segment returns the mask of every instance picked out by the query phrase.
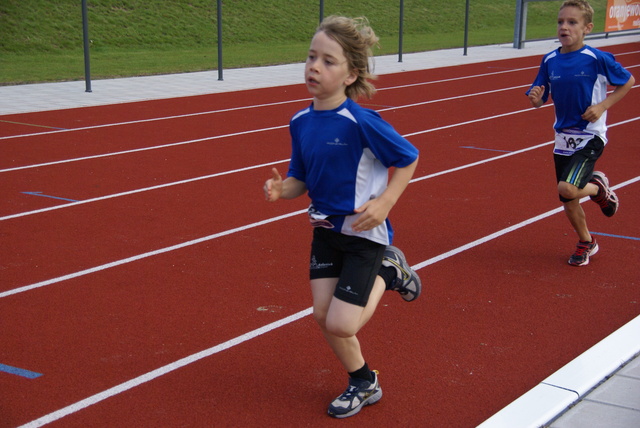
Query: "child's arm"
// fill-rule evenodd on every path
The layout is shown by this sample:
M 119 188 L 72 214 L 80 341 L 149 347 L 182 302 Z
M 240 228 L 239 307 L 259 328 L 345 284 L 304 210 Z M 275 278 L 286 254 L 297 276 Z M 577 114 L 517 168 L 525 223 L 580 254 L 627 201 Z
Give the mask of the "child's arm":
M 529 91 L 528 97 L 533 107 L 537 108 L 541 107 L 544 103 L 544 102 L 542 98 L 544 94 L 545 90 L 545 86 L 536 86 L 532 88 L 531 87 L 530 93 Z
M 414 173 L 418 162 L 418 158 L 411 164 L 402 168 L 396 168 L 393 173 L 388 185 L 384 192 L 378 197 L 368 201 L 360 207 L 355 210 L 356 213 L 364 213 L 352 225 L 354 231 L 359 232 L 372 229 L 383 223 L 387 217 L 390 211 L 406 188 Z
M 306 184 L 303 182 L 293 177 L 287 177 L 284 181 L 276 168 L 272 168 L 272 178 L 266 181 L 263 188 L 267 201 L 274 202 L 280 198 L 287 199 L 292 199 L 302 195 L 306 192 Z
M 621 86 L 617 86 L 612 93 L 601 102 L 601 103 L 590 106 L 581 117 L 590 122 L 594 122 L 598 120 L 606 110 L 610 108 L 625 96 L 630 90 L 636 81 L 632 75 L 627 83 Z

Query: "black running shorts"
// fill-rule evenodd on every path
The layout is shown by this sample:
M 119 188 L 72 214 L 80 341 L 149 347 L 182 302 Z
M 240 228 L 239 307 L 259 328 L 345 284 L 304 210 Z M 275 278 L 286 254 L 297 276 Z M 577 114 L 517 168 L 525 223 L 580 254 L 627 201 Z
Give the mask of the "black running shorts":
M 341 300 L 358 306 L 365 307 L 367 303 L 377 275 L 379 271 L 386 246 L 360 237 L 350 236 L 319 227 L 314 229 L 310 261 L 310 279 L 331 278 L 339 278 L 334 294 L 335 297 Z
M 580 189 L 584 188 L 591 179 L 594 171 L 596 161 L 600 158 L 604 149 L 604 143 L 599 137 L 595 136 L 583 148 L 577 151 L 572 156 L 565 156 L 554 154 L 554 159 L 557 182 L 563 181 L 574 185 Z M 560 195 L 560 199 L 563 203 L 568 201 Z

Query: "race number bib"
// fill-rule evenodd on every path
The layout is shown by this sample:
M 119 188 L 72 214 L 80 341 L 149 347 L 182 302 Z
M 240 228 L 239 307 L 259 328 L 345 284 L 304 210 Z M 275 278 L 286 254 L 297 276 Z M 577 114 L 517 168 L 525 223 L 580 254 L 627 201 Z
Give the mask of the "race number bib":
M 571 156 L 577 151 L 583 148 L 594 136 L 593 134 L 585 133 L 581 131 L 567 129 L 562 132 L 556 132 L 555 141 L 554 154 L 566 156 Z

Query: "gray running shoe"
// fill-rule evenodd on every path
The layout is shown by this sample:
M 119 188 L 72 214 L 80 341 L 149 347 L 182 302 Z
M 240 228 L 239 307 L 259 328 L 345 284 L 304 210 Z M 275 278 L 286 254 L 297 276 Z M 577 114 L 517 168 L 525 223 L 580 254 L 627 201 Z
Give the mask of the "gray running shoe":
M 391 289 L 399 292 L 403 299 L 407 301 L 412 301 L 419 297 L 422 287 L 421 280 L 415 271 L 408 265 L 405 257 L 401 250 L 393 246 L 387 246 L 383 258 L 382 265 L 386 267 L 395 267 L 397 276 L 392 285 Z
M 378 372 L 374 370 L 372 373 L 374 380 L 371 382 L 361 379 L 350 378 L 348 387 L 343 394 L 336 398 L 330 405 L 328 409 L 328 414 L 333 417 L 338 418 L 344 418 L 352 416 L 358 413 L 364 406 L 376 403 L 382 396 L 382 391 L 378 382 Z

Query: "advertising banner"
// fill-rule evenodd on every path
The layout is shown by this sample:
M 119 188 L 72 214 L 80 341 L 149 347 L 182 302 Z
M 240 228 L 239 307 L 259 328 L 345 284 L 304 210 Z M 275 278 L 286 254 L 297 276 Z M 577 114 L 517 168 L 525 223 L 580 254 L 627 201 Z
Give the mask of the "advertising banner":
M 612 32 L 626 30 L 635 30 L 640 29 L 640 0 L 608 0 L 607 5 L 607 10 L 605 25 L 605 32 Z

